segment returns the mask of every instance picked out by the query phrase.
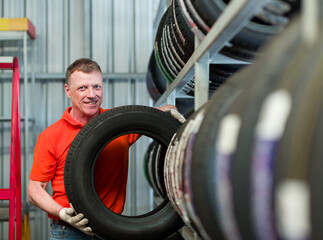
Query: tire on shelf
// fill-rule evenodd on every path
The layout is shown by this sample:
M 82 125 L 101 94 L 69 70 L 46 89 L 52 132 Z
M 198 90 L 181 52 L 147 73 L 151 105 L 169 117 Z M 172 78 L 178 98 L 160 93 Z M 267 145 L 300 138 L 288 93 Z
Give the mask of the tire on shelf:
M 163 51 L 162 39 L 163 35 L 163 29 L 167 18 L 169 15 L 170 9 L 169 7 L 163 15 L 159 23 L 154 43 L 154 51 L 155 59 L 160 70 L 164 75 L 168 82 L 172 82 L 174 79 L 171 72 L 169 72 L 167 64 L 168 64 L 165 60 L 164 58 Z
M 216 195 L 215 176 L 214 172 L 216 159 L 215 152 L 216 137 L 221 117 L 232 103 L 248 85 L 252 78 L 248 77 L 253 69 L 247 69 L 254 66 L 249 66 L 244 69 L 239 74 L 228 79 L 219 90 L 215 92 L 209 101 L 210 105 L 206 110 L 205 115 L 198 133 L 190 139 L 190 145 L 193 145 L 193 149 L 189 152 L 187 149 L 184 164 L 184 193 L 189 196 L 186 201 L 189 206 L 190 213 L 196 224 L 203 239 L 217 239 L 221 240 L 226 239 L 231 239 L 225 237 L 218 214 L 220 210 L 217 205 Z
M 194 51 L 194 35 L 185 22 L 184 18 L 180 11 L 180 10 L 176 1 L 173 1 L 169 8 L 165 12 L 159 24 L 157 31 L 154 45 L 154 49 L 155 55 L 158 65 L 165 76 L 170 83 L 174 80 Z
M 161 165 L 163 166 L 166 149 L 163 150 L 159 143 L 155 141 L 152 141 L 149 145 L 144 158 L 144 170 L 145 176 L 149 184 L 153 189 L 155 193 L 156 194 L 161 197 L 165 197 L 166 195 L 164 183 L 159 179 L 163 179 L 163 173 L 162 175 L 163 168 Z
M 184 56 L 182 60 L 185 64 L 186 63 L 194 51 L 194 34 L 191 30 L 189 26 L 186 22 L 185 18 L 182 12 L 181 11 L 179 4 L 177 0 L 173 0 L 171 5 L 170 8 L 170 20 L 169 18 L 171 29 L 174 30 L 170 32 L 174 33 L 173 44 L 175 47 L 175 49 L 177 45 L 179 47 L 177 49 L 180 55 L 181 51 L 184 55 Z
M 259 158 L 255 156 L 258 146 L 256 145 L 262 143 L 260 139 L 255 138 L 256 130 L 255 128 L 260 120 L 260 114 L 262 107 L 269 95 L 277 90 L 279 85 L 283 85 L 283 80 L 288 72 L 286 69 L 297 69 L 297 66 L 301 65 L 299 59 L 302 57 L 305 47 L 298 29 L 300 21 L 296 20 L 287 27 L 285 31 L 268 45 L 265 51 L 255 64 L 258 70 L 254 71 L 254 80 L 247 94 L 248 98 L 245 102 L 245 108 L 240 111 L 241 125 L 237 146 L 233 159 L 232 170 L 232 178 L 233 194 L 235 213 L 242 239 L 257 239 L 257 233 L 264 235 L 268 233 L 267 239 L 270 234 L 275 234 L 275 223 L 268 221 L 266 227 L 272 232 L 261 233 L 260 228 L 260 221 L 262 212 L 267 211 L 267 209 L 259 207 L 259 199 L 267 198 L 269 201 L 273 199 L 274 191 L 274 185 L 271 185 L 270 179 L 273 179 L 276 174 L 276 170 L 270 169 L 265 170 L 269 177 L 268 186 L 259 187 L 253 179 L 258 179 L 262 176 L 256 175 Z M 271 153 L 272 157 L 267 156 L 268 161 L 274 164 L 279 164 L 280 161 L 275 158 L 275 148 Z M 293 82 L 293 77 L 286 77 L 285 88 L 289 88 L 288 81 Z M 264 197 L 263 192 L 259 193 L 254 189 L 265 189 L 269 196 Z M 272 201 L 267 206 L 272 209 Z M 276 139 L 278 145 L 282 139 Z M 273 212 L 273 209 L 267 212 Z
M 149 151 L 148 170 L 148 174 L 150 179 L 152 183 L 153 188 L 158 195 L 162 197 L 166 197 L 166 193 L 165 186 L 163 178 L 164 178 L 163 172 L 164 162 L 166 151 L 167 149 L 163 148 L 158 142 L 154 141 L 151 144 L 152 147 L 150 153 Z
M 216 101 L 209 107 L 196 138 L 194 146 L 191 174 L 193 202 L 196 207 L 196 215 L 198 215 L 205 230 L 208 234 L 210 239 L 217 239 L 219 232 L 223 231 L 225 239 L 234 239 L 238 233 L 232 230 L 238 229 L 239 239 L 255 239 L 254 234 L 255 225 L 252 218 L 251 191 L 251 154 L 254 135 L 253 131 L 258 117 L 260 106 L 263 102 L 265 95 L 272 87 L 277 85 L 281 76 L 285 69 L 287 64 L 281 64 L 296 55 L 295 51 L 302 41 L 300 37 L 295 37 L 298 33 L 297 28 L 298 26 L 296 22 L 293 29 L 286 29 L 286 33 L 266 47 L 265 51 L 255 64 L 246 67 L 239 73 L 230 77 L 219 90 L 215 92 L 212 98 L 218 97 Z M 216 148 L 222 138 L 222 125 L 230 116 L 234 116 L 234 120 L 238 119 L 240 123 L 236 138 L 226 141 L 230 143 L 236 142 L 236 147 L 229 151 Z M 217 96 L 227 89 L 228 84 L 240 84 L 240 87 L 223 97 Z M 222 163 L 229 162 L 230 167 L 228 175 L 219 177 L 218 175 L 224 171 L 218 170 Z M 219 98 L 227 98 L 226 107 L 219 107 Z M 219 196 L 219 192 L 227 194 L 230 188 L 231 193 L 225 197 L 225 201 Z M 227 212 L 230 208 L 230 214 L 220 214 L 223 210 Z M 213 226 L 218 222 L 218 230 Z M 229 95 L 233 100 L 229 102 Z M 214 179 L 214 175 L 220 178 Z M 209 180 L 213 178 L 213 183 Z M 222 216 L 227 216 L 225 220 Z M 231 225 L 234 220 L 235 224 Z
M 182 225 L 181 219 L 175 211 L 167 198 L 158 206 L 153 210 L 145 214 L 137 216 L 125 216 L 114 213 L 105 206 L 97 195 L 94 185 L 93 173 L 97 157 L 103 148 L 114 139 L 120 136 L 131 133 L 141 134 L 149 137 L 160 143 L 163 147 L 167 147 L 173 135 L 181 124 L 168 113 L 146 106 L 131 105 L 114 108 L 101 114 L 92 120 L 81 129 L 72 143 L 67 156 L 65 166 L 64 178 L 66 193 L 69 200 L 77 212 L 82 212 L 85 217 L 89 219 L 89 225 L 95 233 L 101 237 L 109 239 L 127 239 L 131 240 L 136 239 L 144 240 L 157 239 L 165 239 L 177 231 Z
M 163 29 L 163 40 L 165 52 L 168 57 L 168 62 L 171 64 L 172 68 L 176 75 L 180 72 L 184 65 L 183 65 L 178 57 L 177 53 L 175 52 L 175 48 L 172 41 L 170 41 L 171 39 L 169 35 L 170 35 L 169 26 L 170 24 L 169 19 L 169 15 L 165 22 L 165 25 Z
M 196 231 L 203 239 L 210 239 L 209 234 L 205 232 L 205 228 L 204 227 L 205 221 L 210 223 L 212 229 L 216 232 L 216 239 L 223 239 L 217 223 L 216 214 L 212 215 L 211 209 L 215 206 L 211 199 L 206 205 L 204 199 L 210 195 L 206 195 L 205 185 L 199 185 L 197 188 L 201 191 L 197 192 L 192 191 L 192 180 L 191 180 L 193 169 L 191 165 L 194 145 L 196 136 L 198 133 L 202 123 L 205 114 L 208 114 L 209 108 L 213 107 L 217 109 L 225 109 L 230 101 L 235 97 L 235 92 L 240 90 L 244 82 L 240 81 L 240 77 L 237 76 L 235 80 L 227 82 L 219 91 L 214 94 L 211 99 L 196 111 L 188 112 L 186 121 L 178 130 L 172 140 L 166 153 L 165 176 L 165 182 L 168 195 L 175 209 L 179 211 L 180 215 L 186 224 Z M 204 206 L 209 206 L 205 210 L 210 213 L 213 218 L 205 218 L 205 216 L 200 216 L 200 211 L 195 210 Z M 208 142 L 197 148 L 204 149 Z M 199 176 L 199 178 L 206 180 L 205 176 Z M 199 174 L 203 175 L 206 171 L 201 171 Z M 211 125 L 215 125 L 216 121 L 212 121 Z M 204 217 L 202 224 L 200 217 Z M 203 161 L 203 157 L 198 159 Z M 207 170 L 212 172 L 212 168 Z M 213 235 L 211 239 L 215 238 Z M 210 176 L 207 181 L 209 182 Z
M 313 141 L 313 147 L 311 156 L 311 160 L 309 176 L 310 190 L 312 196 L 310 201 L 311 207 L 311 215 L 310 219 L 312 223 L 312 239 L 319 239 L 323 238 L 322 223 L 323 201 L 323 193 L 320 188 L 323 178 L 322 170 L 323 164 L 322 160 L 323 158 L 323 149 L 321 146 L 323 135 L 322 136 L 323 130 L 323 113 L 322 111 L 323 107 L 321 102 L 319 106 L 321 110 L 318 114 L 318 124 L 316 125 L 314 138 Z
M 322 194 L 319 189 L 320 181 L 322 178 L 320 171 L 322 162 L 322 155 L 320 156 L 322 149 L 321 145 L 322 133 L 322 109 L 323 97 L 321 93 L 323 89 L 322 79 L 323 73 L 321 66 L 323 58 L 323 49 L 320 41 L 323 33 L 321 28 L 317 41 L 303 46 L 303 54 L 299 54 L 299 66 L 293 67 L 285 70 L 290 74 L 294 72 L 294 76 L 285 80 L 293 79 L 292 94 L 292 106 L 289 121 L 278 152 L 275 181 L 276 189 L 275 202 L 276 218 L 281 224 L 279 235 L 280 238 L 288 238 L 293 231 L 297 233 L 293 238 L 304 238 L 319 239 L 323 236 L 322 227 Z M 279 213 L 283 209 L 295 216 L 301 213 L 304 217 L 297 223 L 303 223 L 296 228 L 294 225 L 288 225 L 288 218 Z M 294 188 L 293 195 L 294 199 L 298 199 L 301 204 L 296 207 L 288 204 L 286 201 L 291 195 L 290 188 Z M 306 228 L 299 226 L 307 226 Z
M 166 91 L 166 84 L 167 80 L 164 75 L 160 70 L 160 69 L 157 64 L 155 57 L 154 52 L 152 52 L 149 62 L 148 67 L 146 78 L 147 89 L 148 89 L 149 94 L 154 101 L 157 101 L 160 96 Z
M 246 25 L 230 42 L 230 46 L 225 46 L 221 51 L 223 54 L 237 59 L 249 61 L 259 54 L 257 53 L 259 48 L 265 43 L 269 41 L 272 37 L 284 30 L 285 24 L 281 23 L 269 23 L 260 19 L 256 16 L 249 21 Z M 205 0 L 180 0 L 182 7 L 186 8 L 187 15 L 196 25 L 199 30 L 205 34 L 208 32 L 201 24 L 201 18 L 205 26 L 207 26 L 209 30 L 227 6 L 229 0 L 215 0 L 211 1 Z M 288 22 L 290 17 L 299 10 L 299 1 L 294 1 L 297 3 L 291 3 L 285 0 L 285 4 L 290 4 L 290 10 L 286 10 L 286 12 L 279 17 Z M 267 13 L 271 14 L 270 11 Z
M 199 128 L 204 115 L 206 109 L 209 103 L 206 103 L 201 107 L 195 112 L 190 112 L 186 115 L 187 119 L 183 125 L 178 129 L 176 133 L 173 137 L 170 143 L 166 153 L 164 169 L 166 191 L 169 198 L 174 208 L 179 214 L 188 227 L 192 229 L 198 234 L 198 229 L 195 225 L 194 219 L 190 218 L 188 209 L 187 209 L 183 189 L 183 169 L 185 153 L 188 149 L 188 140 L 191 135 L 195 135 Z
M 154 81 L 153 77 L 153 73 L 151 63 L 151 61 L 150 60 L 148 67 L 146 77 L 146 82 L 147 90 L 149 94 L 149 95 L 153 100 L 155 103 L 158 100 L 162 93 L 159 91 Z
M 225 82 L 227 78 L 228 78 L 247 65 L 239 64 L 210 64 L 209 67 L 209 97 Z M 184 86 L 183 91 L 187 94 L 191 96 L 194 96 L 194 89 L 195 83 L 194 79 L 192 79 Z

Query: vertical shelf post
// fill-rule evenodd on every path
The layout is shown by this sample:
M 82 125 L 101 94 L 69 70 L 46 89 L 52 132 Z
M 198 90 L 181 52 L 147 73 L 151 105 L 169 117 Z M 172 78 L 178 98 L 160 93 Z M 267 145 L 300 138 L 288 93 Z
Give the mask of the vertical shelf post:
M 196 110 L 201 107 L 204 103 L 208 101 L 209 89 L 209 55 L 207 51 L 199 60 L 194 63 L 194 110 Z M 195 48 L 196 50 L 199 45 L 201 41 L 201 39 L 200 41 L 196 34 L 195 37 Z

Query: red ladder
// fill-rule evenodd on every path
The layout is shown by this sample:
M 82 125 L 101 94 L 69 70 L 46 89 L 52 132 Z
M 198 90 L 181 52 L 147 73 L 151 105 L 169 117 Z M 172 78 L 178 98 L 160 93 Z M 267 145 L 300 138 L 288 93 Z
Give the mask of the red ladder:
M 13 71 L 12 80 L 12 95 L 11 118 L 11 135 L 10 158 L 10 185 L 9 189 L 0 189 L 0 200 L 9 200 L 9 240 L 14 240 L 15 236 L 15 221 L 16 223 L 16 239 L 21 240 L 21 218 L 22 220 L 21 211 L 21 152 L 20 109 L 20 91 L 19 72 L 19 68 L 18 61 L 17 57 L 0 57 L 0 69 L 8 69 Z

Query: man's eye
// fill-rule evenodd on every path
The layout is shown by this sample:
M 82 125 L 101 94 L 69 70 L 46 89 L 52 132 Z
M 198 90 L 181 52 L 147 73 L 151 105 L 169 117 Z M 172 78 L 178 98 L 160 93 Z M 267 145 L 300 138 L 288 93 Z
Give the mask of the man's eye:
M 102 87 L 100 85 L 96 85 L 95 87 L 96 89 L 100 89 Z
M 79 90 L 84 90 L 85 88 L 86 87 L 83 86 L 79 87 Z

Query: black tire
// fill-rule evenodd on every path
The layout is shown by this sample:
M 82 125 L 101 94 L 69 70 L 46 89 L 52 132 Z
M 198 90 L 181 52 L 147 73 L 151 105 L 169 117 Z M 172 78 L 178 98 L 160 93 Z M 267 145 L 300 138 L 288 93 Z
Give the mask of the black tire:
M 299 22 L 295 21 L 282 35 L 269 45 L 262 58 L 258 59 L 258 62 L 254 64 L 258 70 L 254 71 L 252 78 L 254 78 L 250 88 L 245 97 L 244 108 L 238 112 L 241 119 L 241 126 L 238 139 L 237 148 L 233 159 L 232 170 L 232 177 L 233 195 L 236 218 L 240 229 L 242 239 L 257 239 L 256 234 L 256 224 L 253 217 L 255 207 L 252 203 L 252 198 L 254 194 L 252 191 L 252 159 L 255 127 L 259 117 L 261 107 L 267 94 L 276 86 L 281 83 L 281 80 L 284 76 L 287 67 L 296 63 L 302 55 L 300 48 L 302 45 L 302 41 L 298 31 Z
M 183 236 L 178 232 L 175 232 L 175 233 L 166 239 L 164 240 L 184 240 Z
M 151 97 L 154 101 L 157 101 L 160 96 L 166 91 L 166 84 L 167 80 L 164 75 L 160 70 L 160 69 L 157 64 L 155 57 L 154 52 L 152 52 L 150 58 L 148 66 L 148 69 L 146 77 L 146 82 L 148 91 Z
M 228 78 L 247 65 L 235 64 L 210 64 L 209 67 L 209 96 L 211 96 L 226 80 Z M 195 93 L 194 91 L 195 85 L 195 80 L 194 78 L 191 80 L 184 86 L 183 91 L 189 95 L 194 97 Z
M 318 123 L 316 127 L 316 133 L 314 137 L 313 152 L 311 157 L 312 161 L 310 167 L 309 177 L 310 187 L 310 192 L 312 193 L 311 202 L 311 211 L 312 233 L 312 239 L 318 240 L 323 238 L 322 224 L 323 200 L 323 193 L 321 190 L 321 184 L 323 180 L 322 168 L 323 166 L 323 149 L 321 146 L 322 141 L 323 123 L 323 111 L 322 103 L 320 103 L 321 112 L 319 114 L 319 118 Z
M 149 184 L 153 189 L 155 193 L 159 196 L 166 196 L 162 194 L 162 189 L 158 183 L 156 182 L 158 181 L 160 177 L 159 176 L 157 180 L 156 174 L 156 169 L 157 161 L 159 165 L 159 160 L 160 161 L 164 159 L 160 159 L 160 152 L 161 148 L 159 148 L 160 144 L 155 141 L 151 142 L 145 154 L 144 161 L 144 170 L 145 176 Z M 160 164 L 164 164 L 162 163 L 164 162 L 160 163 Z M 165 189 L 165 188 L 166 187 L 162 188 Z
M 153 141 L 150 146 L 152 146 L 148 149 L 150 150 L 148 154 L 149 154 L 148 158 L 147 167 L 148 174 L 150 181 L 152 187 L 157 194 L 162 197 L 165 197 L 166 195 L 165 185 L 163 179 L 164 175 L 163 174 L 163 169 L 165 156 L 166 152 L 166 148 L 163 148 L 158 142 L 154 141 Z
M 171 6 L 172 13 L 171 20 L 171 24 L 175 25 L 176 30 L 175 32 L 175 36 L 177 40 L 180 44 L 185 53 L 185 55 L 187 58 L 187 60 L 183 62 L 187 62 L 187 61 L 193 53 L 194 51 L 194 34 L 191 30 L 185 19 L 185 17 L 182 11 L 181 10 L 178 0 L 173 0 L 173 2 Z
M 166 60 L 164 58 L 163 53 L 162 40 L 162 36 L 163 30 L 165 23 L 166 20 L 169 15 L 169 7 L 163 15 L 158 26 L 154 44 L 154 49 L 155 59 L 160 70 L 164 75 L 166 79 L 170 82 L 171 82 L 175 79 L 174 78 L 171 73 L 168 69 Z
M 194 206 L 188 209 L 187 200 L 193 196 L 190 195 L 190 191 L 184 193 L 184 183 L 186 180 L 191 181 L 188 179 L 184 179 L 184 175 L 183 168 L 186 161 L 186 157 L 185 156 L 187 151 L 192 150 L 188 144 L 188 140 L 192 137 L 190 136 L 195 136 L 199 128 L 205 112 L 210 102 L 207 102 L 196 111 L 192 111 L 185 115 L 189 118 L 185 122 L 177 131 L 170 143 L 166 153 L 164 171 L 167 194 L 174 208 L 179 214 L 182 218 L 186 225 L 188 227 L 201 236 L 199 229 L 195 221 L 197 219 L 192 211 L 194 212 Z M 187 195 L 186 197 L 183 195 Z
M 252 71 L 252 69 L 245 68 L 240 74 L 231 78 L 217 91 L 214 94 L 209 101 L 210 104 L 206 112 L 200 128 L 194 140 L 194 145 L 191 166 L 186 166 L 188 173 L 186 177 L 190 175 L 191 177 L 191 190 L 184 190 L 192 193 L 191 200 L 200 223 L 201 224 L 196 223 L 199 229 L 199 232 L 204 239 L 230 239 L 225 236 L 219 220 L 219 210 L 216 203 L 217 201 L 215 192 L 216 188 L 214 181 L 215 171 L 215 164 L 216 158 L 214 149 L 220 118 L 222 115 L 236 98 L 240 95 L 244 88 L 250 85 L 252 78 L 248 77 Z M 188 162 L 187 158 L 184 162 Z
M 265 22 L 260 21 L 256 16 L 251 20 L 246 25 L 230 42 L 234 46 L 230 47 L 225 47 L 220 51 L 224 54 L 231 57 L 244 60 L 249 60 L 253 58 L 257 53 L 259 47 L 269 40 L 275 35 L 281 32 L 285 28 L 281 25 L 272 25 Z M 215 0 L 211 1 L 207 0 L 189 0 L 194 7 L 194 8 L 198 14 L 210 28 L 221 14 L 229 1 L 227 0 Z M 293 3 L 290 11 L 285 14 L 286 19 L 287 18 L 294 13 L 299 9 L 299 5 Z M 200 25 L 198 28 L 206 34 L 208 34 Z M 194 14 L 190 13 L 190 15 L 193 19 L 197 23 L 199 22 L 194 18 Z M 187 7 L 188 11 L 191 8 Z
M 299 192 L 294 198 L 305 198 L 310 200 L 309 204 L 300 204 L 295 210 L 306 214 L 309 218 L 300 219 L 301 222 L 306 222 L 310 227 L 309 231 L 306 231 L 306 235 L 312 239 L 321 239 L 323 235 L 322 232 L 322 194 L 320 188 L 322 176 L 321 169 L 321 157 L 322 121 L 322 106 L 323 98 L 322 94 L 323 86 L 321 79 L 323 75 L 321 64 L 323 57 L 323 47 L 319 40 L 315 45 L 309 45 L 305 46 L 304 53 L 300 61 L 301 67 L 287 69 L 295 73 L 295 78 L 298 82 L 294 80 L 293 103 L 290 120 L 280 148 L 277 170 L 276 183 L 277 187 L 276 196 L 280 196 L 280 201 L 276 201 L 276 212 L 285 207 L 282 200 L 286 197 L 286 192 L 284 186 L 287 182 L 297 183 L 298 186 L 304 185 L 301 196 Z M 281 234 L 280 238 L 287 238 L 286 234 L 290 233 L 290 228 L 285 229 L 281 227 Z M 298 238 L 304 238 L 304 232 L 300 232 Z M 282 218 L 277 214 L 280 218 L 277 220 L 282 223 Z M 322 30 L 320 36 L 318 39 L 322 38 Z M 286 227 L 286 224 L 281 225 Z
M 161 95 L 161 93 L 158 89 L 154 82 L 152 70 L 149 66 L 147 71 L 146 78 L 146 82 L 147 90 L 150 96 L 153 100 L 155 103 L 158 100 Z
M 154 53 L 152 51 L 151 58 L 151 67 L 152 77 L 155 84 L 157 88 L 161 94 L 165 92 L 163 91 L 166 91 L 166 79 L 160 70 L 157 64 Z
M 178 230 L 182 225 L 182 221 L 175 211 L 167 198 L 156 208 L 152 211 L 142 215 L 136 216 L 127 216 L 119 215 L 109 210 L 102 202 L 95 191 L 93 175 L 96 159 L 103 148 L 112 140 L 120 136 L 131 133 L 138 133 L 149 137 L 153 139 L 163 146 L 167 147 L 173 135 L 181 124 L 169 114 L 150 107 L 129 105 L 112 109 L 101 114 L 86 124 L 78 134 L 72 143 L 66 159 L 64 177 L 66 193 L 69 200 L 77 212 L 82 212 L 85 217 L 89 219 L 89 225 L 96 234 L 105 239 L 113 239 L 117 240 L 124 239 L 137 239 L 139 240 L 164 239 L 168 237 Z
M 177 1 L 173 1 L 171 6 L 167 9 L 162 18 L 159 24 L 155 40 L 154 47 L 155 57 L 159 67 L 161 71 L 170 82 L 174 80 L 194 51 L 194 35 L 185 21 L 184 17 L 181 12 Z
M 176 98 L 175 103 L 176 107 L 177 107 L 179 112 L 187 119 L 190 115 L 187 114 L 194 112 L 194 98 L 188 97 L 190 98 Z
M 254 223 L 251 215 L 252 210 L 250 184 L 251 152 L 253 140 L 253 132 L 258 116 L 258 111 L 266 93 L 277 84 L 289 60 L 297 48 L 300 44 L 300 39 L 297 34 L 297 24 L 294 28 L 287 32 L 284 39 L 278 39 L 270 45 L 264 55 L 269 57 L 260 58 L 258 62 L 242 70 L 239 74 L 235 75 L 231 78 L 213 95 L 212 99 L 216 100 L 208 109 L 208 111 L 202 123 L 195 141 L 192 164 L 192 188 L 196 204 L 196 211 L 206 231 L 211 239 L 220 239 L 218 235 L 223 231 L 226 239 L 233 239 L 236 233 L 232 233 L 237 226 L 241 239 L 255 239 L 254 234 Z M 215 151 L 215 147 L 217 143 L 220 129 L 220 122 L 229 114 L 241 119 L 241 126 L 237 138 L 237 148 L 225 153 L 230 156 L 230 166 L 229 180 L 226 180 L 227 184 L 223 184 L 219 179 L 209 181 L 218 175 L 216 171 L 222 172 L 216 165 L 225 158 L 220 159 L 221 153 Z M 227 227 L 220 213 L 222 209 L 229 210 L 231 214 L 225 214 L 230 217 L 230 227 Z M 229 199 L 225 198 L 226 202 L 219 205 L 219 201 L 224 199 L 216 195 L 216 191 L 221 192 L 227 192 L 232 189 Z M 241 84 L 240 90 L 244 88 L 243 92 L 234 99 L 233 96 L 239 92 L 239 88 L 232 89 L 228 94 L 227 84 Z M 222 94 L 226 91 L 226 96 L 218 98 L 218 94 Z M 214 223 L 219 221 L 219 228 L 216 228 Z M 229 96 L 234 100 L 231 103 Z M 226 104 L 222 99 L 226 98 Z M 287 63 L 282 64 L 285 59 Z M 232 138 L 229 143 L 233 143 Z M 219 185 L 215 186 L 214 182 Z

